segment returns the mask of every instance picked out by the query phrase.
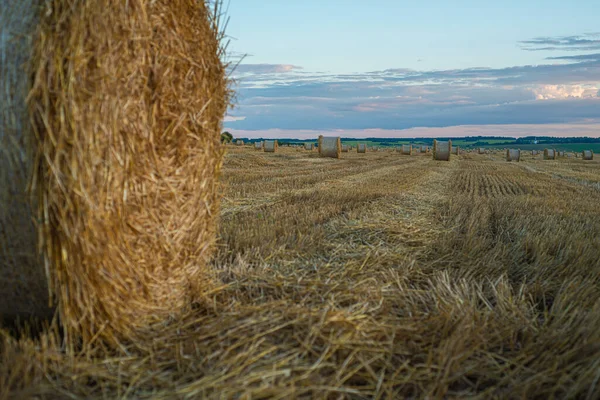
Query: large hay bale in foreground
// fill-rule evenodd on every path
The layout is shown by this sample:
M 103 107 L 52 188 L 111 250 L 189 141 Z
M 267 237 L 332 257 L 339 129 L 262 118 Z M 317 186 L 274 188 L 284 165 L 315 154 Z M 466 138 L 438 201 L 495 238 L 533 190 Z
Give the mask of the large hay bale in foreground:
M 364 143 L 358 143 L 357 146 L 357 153 L 366 153 L 367 147 L 368 146 Z
M 544 152 L 544 160 L 556 160 L 557 156 L 557 152 L 553 149 L 545 149 Z
M 278 149 L 278 141 L 276 140 L 267 140 L 265 141 L 264 142 L 264 152 L 268 152 L 273 153 L 277 151 Z
M 110 344 L 118 340 L 143 338 L 152 325 L 180 315 L 209 286 L 210 278 L 206 267 L 215 239 L 215 217 L 218 213 L 218 175 L 222 158 L 220 139 L 222 120 L 228 104 L 228 92 L 225 67 L 221 61 L 220 35 L 204 1 L 160 0 L 149 2 L 141 0 L 80 2 L 50 0 L 31 2 L 32 8 L 39 6 L 40 18 L 32 42 L 33 53 L 27 64 L 32 69 L 28 108 L 32 115 L 32 132 L 26 125 L 9 135 L 16 144 L 12 155 L 31 165 L 39 243 L 68 341 L 80 337 L 86 342 L 96 337 Z M 20 57 L 10 57 L 10 68 L 16 72 L 22 68 Z M 21 30 L 18 35 L 34 33 L 33 25 L 29 31 Z M 26 106 L 20 101 L 21 114 L 27 114 Z M 29 234 L 29 227 L 18 233 Z
M 341 154 L 341 137 L 326 137 L 320 136 L 320 155 L 324 157 L 340 158 Z
M 582 153 L 582 159 L 585 160 L 593 160 L 594 156 L 594 154 L 592 150 L 584 150 Z
M 404 155 L 412 155 L 412 149 L 413 151 L 412 145 L 408 144 L 410 145 L 402 145 L 401 150 L 401 154 Z
M 434 140 L 433 147 L 433 160 L 449 161 L 451 156 L 451 149 L 452 147 L 451 140 L 446 141 L 442 141 Z
M 519 162 L 520 160 L 520 150 L 518 149 L 507 149 L 506 152 L 506 160 L 509 162 L 514 161 Z
M 39 0 L 1 0 L 0 5 L 0 189 L 0 319 L 28 319 L 32 317 L 46 318 L 52 316 L 52 309 L 49 305 L 47 280 L 42 260 L 37 251 L 36 228 L 33 221 L 37 218 L 33 200 L 28 193 L 27 187 L 34 170 L 35 139 L 29 125 L 29 113 L 25 103 L 30 86 L 27 65 L 32 49 L 32 35 L 39 22 Z

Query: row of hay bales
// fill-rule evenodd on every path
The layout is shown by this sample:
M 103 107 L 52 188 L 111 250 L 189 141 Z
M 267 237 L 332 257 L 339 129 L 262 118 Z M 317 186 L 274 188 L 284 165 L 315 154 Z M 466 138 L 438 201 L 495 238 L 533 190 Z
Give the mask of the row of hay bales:
M 572 157 L 571 153 L 567 153 L 563 151 L 557 151 L 554 149 L 545 149 L 543 153 L 543 160 L 555 160 L 561 157 Z M 506 149 L 506 160 L 510 162 L 513 161 L 517 161 L 517 162 L 521 160 L 521 149 Z M 584 150 L 581 154 L 581 158 L 584 160 L 593 160 L 594 155 L 593 151 L 589 150 Z M 531 155 L 536 156 L 540 153 L 536 150 L 532 150 Z
M 47 317 L 57 309 L 67 345 L 101 342 L 116 346 L 122 341 L 146 339 L 151 330 L 183 315 L 212 286 L 207 264 L 214 248 L 219 201 L 218 178 L 223 155 L 220 134 L 230 95 L 226 66 L 222 61 L 221 33 L 208 2 L 180 0 L 77 1 L 55 0 L 0 0 L 0 147 L 0 313 L 3 318 Z

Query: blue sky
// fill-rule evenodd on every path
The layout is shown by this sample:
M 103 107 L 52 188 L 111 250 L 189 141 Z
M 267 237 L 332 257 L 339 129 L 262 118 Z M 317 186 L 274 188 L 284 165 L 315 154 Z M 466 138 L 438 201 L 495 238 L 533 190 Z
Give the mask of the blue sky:
M 233 38 L 229 48 L 232 62 L 247 54 L 236 71 L 237 106 L 229 114 L 224 127 L 243 136 L 295 136 L 335 130 L 361 136 L 361 131 L 376 129 L 380 136 L 406 136 L 405 129 L 495 125 L 495 135 L 499 125 L 517 125 L 536 129 L 537 124 L 600 124 L 600 2 L 596 1 L 453 1 L 431 1 L 409 2 L 383 0 L 361 1 L 322 0 L 318 1 L 230 0 L 228 10 L 230 20 L 227 33 Z M 514 129 L 506 129 L 514 136 Z

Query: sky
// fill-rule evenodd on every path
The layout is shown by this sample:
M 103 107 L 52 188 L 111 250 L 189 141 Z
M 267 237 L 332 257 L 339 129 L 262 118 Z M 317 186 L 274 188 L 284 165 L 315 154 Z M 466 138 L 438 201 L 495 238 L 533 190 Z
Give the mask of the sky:
M 460 136 L 462 132 L 514 136 L 536 135 L 545 131 L 557 136 L 600 136 L 600 2 L 584 0 L 459 1 L 423 0 L 419 2 L 338 0 L 224 0 L 228 15 L 229 61 L 237 66 L 233 72 L 236 105 L 226 116 L 225 128 L 238 137 L 313 137 L 331 130 L 348 137 L 414 137 L 416 132 L 422 136 Z

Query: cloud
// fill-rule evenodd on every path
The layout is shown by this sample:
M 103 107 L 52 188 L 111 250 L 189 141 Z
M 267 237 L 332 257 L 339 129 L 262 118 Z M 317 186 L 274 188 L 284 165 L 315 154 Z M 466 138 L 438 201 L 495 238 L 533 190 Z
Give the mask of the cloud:
M 286 64 L 238 64 L 234 71 L 234 75 L 247 74 L 265 74 L 284 73 L 302 70 L 302 67 Z
M 307 71 L 297 66 L 282 64 L 242 64 L 237 71 L 237 110 L 225 123 L 240 130 L 261 131 L 277 128 L 282 130 L 357 129 L 381 129 L 386 131 L 422 127 L 444 127 L 458 125 L 557 124 L 573 124 L 585 119 L 600 119 L 600 52 L 595 54 L 559 55 L 547 59 L 561 62 L 550 64 L 515 66 L 504 68 L 474 67 L 470 68 L 426 71 L 403 68 L 396 68 L 360 73 L 341 74 Z M 552 38 L 538 38 L 521 42 L 530 48 L 554 46 L 566 50 L 593 46 L 600 41 L 600 33 L 587 35 Z
M 523 50 L 532 51 L 555 51 L 559 50 L 564 51 L 587 51 L 600 50 L 600 33 L 589 33 L 584 35 L 576 36 L 541 37 L 518 42 Z
M 580 85 L 542 85 L 532 89 L 532 91 L 538 100 L 558 99 L 579 98 L 590 98 L 597 97 L 598 89 L 595 87 Z
M 232 116 L 228 115 L 224 117 L 224 122 L 230 122 L 243 121 L 247 118 L 244 116 Z

